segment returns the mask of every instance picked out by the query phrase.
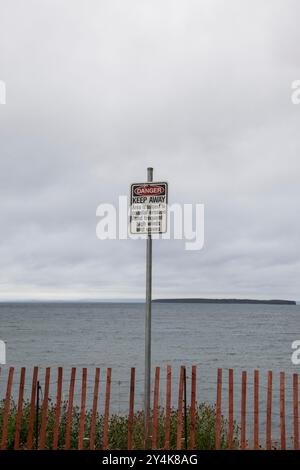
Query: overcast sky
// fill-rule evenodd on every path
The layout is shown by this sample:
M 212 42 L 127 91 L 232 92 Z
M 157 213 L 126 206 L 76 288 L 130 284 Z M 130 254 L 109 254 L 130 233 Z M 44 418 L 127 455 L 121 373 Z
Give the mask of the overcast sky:
M 147 166 L 154 166 L 155 180 L 168 180 L 170 202 L 205 204 L 205 245 L 201 251 L 185 251 L 183 241 L 156 241 L 153 247 L 153 296 L 185 296 L 275 298 L 300 299 L 299 204 L 300 142 L 299 138 L 300 106 L 291 104 L 291 82 L 300 78 L 300 4 L 298 0 L 58 0 L 0 0 L 0 79 L 6 81 L 7 105 L 0 105 L 0 299 L 76 298 L 143 298 L 145 288 L 145 241 L 101 241 L 96 238 L 96 207 L 103 202 L 114 203 L 120 194 L 127 194 L 130 183 L 145 180 Z

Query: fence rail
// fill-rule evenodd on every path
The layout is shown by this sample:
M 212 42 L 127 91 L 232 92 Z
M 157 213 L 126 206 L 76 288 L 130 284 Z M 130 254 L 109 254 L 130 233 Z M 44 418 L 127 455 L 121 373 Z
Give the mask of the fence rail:
M 103 399 L 105 404 L 103 416 L 99 422 L 98 404 L 100 391 L 100 368 L 95 369 L 91 391 L 92 403 L 91 410 L 87 406 L 87 383 L 89 372 L 86 367 L 78 371 L 76 367 L 71 368 L 68 397 L 63 411 L 62 389 L 64 374 L 62 366 L 54 370 L 48 367 L 42 377 L 44 386 L 39 385 L 39 367 L 34 367 L 32 375 L 26 374 L 26 368 L 22 367 L 18 374 L 14 367 L 9 367 L 0 416 L 1 450 L 9 448 L 20 449 L 70 448 L 111 449 L 110 436 L 110 406 L 112 382 L 112 369 L 107 367 Z M 226 449 L 270 449 L 274 447 L 284 450 L 287 446 L 286 425 L 286 376 L 284 372 L 279 373 L 279 407 L 278 414 L 274 414 L 273 399 L 274 389 L 273 372 L 268 370 L 266 390 L 261 384 L 261 373 L 256 369 L 253 374 L 253 383 L 248 381 L 250 374 L 243 370 L 238 381 L 234 381 L 234 369 L 225 370 L 218 368 L 216 376 L 216 398 L 213 410 L 213 448 L 218 449 L 224 448 L 224 434 L 226 438 Z M 166 449 L 197 448 L 197 437 L 203 424 L 198 420 L 197 379 L 197 368 L 194 364 L 191 369 L 191 376 L 187 377 L 186 367 L 181 365 L 178 386 L 178 399 L 175 411 L 171 406 L 172 382 L 172 369 L 169 365 L 165 370 L 159 367 L 155 367 L 152 415 L 152 449 L 162 448 Z M 141 411 L 139 424 L 135 414 L 136 369 L 131 367 L 128 394 L 128 412 L 126 424 L 126 447 L 134 450 L 135 434 L 143 434 Z M 299 411 L 298 374 L 293 374 L 292 383 L 292 398 L 293 449 L 299 450 Z M 78 418 L 74 419 L 74 384 L 79 382 L 81 391 Z M 51 408 L 49 393 L 50 380 L 54 375 L 57 384 L 55 401 Z M 19 380 L 18 398 L 15 408 L 12 408 L 12 388 L 16 375 Z M 278 443 L 272 439 L 272 429 L 276 417 L 280 418 L 278 424 L 280 438 Z M 31 387 L 31 396 L 25 411 L 24 390 L 26 380 Z M 240 387 L 240 404 L 234 400 L 234 391 L 236 386 Z M 261 414 L 265 416 L 264 440 L 260 424 Z M 163 411 L 160 402 L 160 396 L 165 392 L 165 406 Z M 247 425 L 251 421 L 253 432 L 252 436 L 247 435 Z M 250 398 L 253 404 L 251 416 L 246 408 Z M 225 386 L 228 400 L 225 407 L 223 396 Z M 163 376 L 166 381 L 165 389 L 161 390 L 161 380 Z M 260 399 L 264 394 L 266 405 L 264 410 Z M 189 381 L 190 396 L 187 398 L 187 381 Z M 228 380 L 224 383 L 224 372 L 228 373 Z M 75 444 L 73 433 L 75 427 L 77 429 Z M 234 410 L 239 416 L 238 420 L 234 420 Z M 13 442 L 9 437 L 13 429 Z M 101 434 L 98 430 L 101 420 Z M 123 420 L 120 426 L 124 426 Z

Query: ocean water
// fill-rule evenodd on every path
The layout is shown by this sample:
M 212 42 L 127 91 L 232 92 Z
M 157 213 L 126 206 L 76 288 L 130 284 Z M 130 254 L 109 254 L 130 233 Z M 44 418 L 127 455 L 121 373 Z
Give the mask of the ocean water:
M 291 345 L 294 340 L 300 339 L 300 306 L 270 305 L 190 304 L 154 303 L 152 325 L 152 365 L 161 367 L 160 394 L 160 404 L 164 406 L 166 365 L 171 364 L 173 375 L 172 397 L 174 406 L 177 401 L 179 369 L 181 365 L 186 365 L 189 380 L 191 364 L 197 365 L 197 400 L 214 403 L 216 396 L 216 382 L 217 368 L 223 368 L 223 394 L 222 405 L 225 416 L 227 411 L 228 368 L 234 369 L 234 390 L 235 416 L 238 421 L 240 412 L 241 372 L 247 370 L 247 408 L 248 436 L 251 440 L 253 412 L 253 369 L 260 370 L 260 433 L 263 438 L 265 431 L 266 383 L 267 370 L 273 370 L 273 435 L 277 438 L 279 427 L 279 371 L 286 372 L 286 407 L 288 440 L 292 434 L 292 374 L 300 372 L 300 366 L 294 366 L 291 361 L 292 350 Z M 13 395 L 17 395 L 20 366 L 27 366 L 25 395 L 29 397 L 32 367 L 36 365 L 41 368 L 39 379 L 43 386 L 45 366 L 51 366 L 51 395 L 55 397 L 57 366 L 64 366 L 63 398 L 67 398 L 71 366 L 77 366 L 77 381 L 75 399 L 80 399 L 81 367 L 88 367 L 88 405 L 91 401 L 95 366 L 101 367 L 100 396 L 99 407 L 103 406 L 106 368 L 112 367 L 111 412 L 125 412 L 128 408 L 129 380 L 131 366 L 136 368 L 136 408 L 142 408 L 143 398 L 144 336 L 144 305 L 138 303 L 3 303 L 0 306 L 0 339 L 5 340 L 7 345 L 7 365 L 3 367 L 0 379 L 0 398 L 4 397 L 8 367 L 16 367 Z

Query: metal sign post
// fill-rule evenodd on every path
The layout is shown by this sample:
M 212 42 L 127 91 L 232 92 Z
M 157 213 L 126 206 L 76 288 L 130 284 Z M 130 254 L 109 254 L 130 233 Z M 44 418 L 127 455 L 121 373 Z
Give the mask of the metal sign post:
M 144 439 L 145 449 L 151 449 L 151 409 L 150 405 L 151 391 L 151 312 L 152 290 L 152 233 L 164 233 L 167 229 L 167 210 L 168 186 L 166 182 L 153 183 L 153 168 L 147 168 L 147 183 L 135 183 L 131 185 L 130 206 L 130 231 L 134 234 L 147 234 L 146 269 L 146 304 L 145 327 L 145 378 L 144 401 Z
M 151 431 L 150 412 L 151 379 L 151 324 L 152 318 L 151 314 L 152 290 L 152 236 L 150 231 L 147 237 L 146 267 L 146 305 L 145 328 L 145 381 L 144 400 L 145 428 L 145 449 L 151 449 L 150 435 Z M 147 182 L 153 182 L 153 168 L 147 168 Z

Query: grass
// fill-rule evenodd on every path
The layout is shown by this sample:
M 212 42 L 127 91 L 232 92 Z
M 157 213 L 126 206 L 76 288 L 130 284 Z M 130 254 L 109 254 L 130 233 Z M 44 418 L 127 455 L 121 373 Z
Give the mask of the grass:
M 196 422 L 195 439 L 196 449 L 203 450 L 215 449 L 215 407 L 202 402 L 196 409 Z M 108 448 L 122 450 L 127 449 L 128 429 L 128 416 L 112 414 L 109 419 Z M 133 449 L 143 449 L 143 412 L 136 411 L 134 415 Z M 29 426 L 29 419 L 30 403 L 26 400 L 23 405 L 20 439 L 20 448 L 25 450 Z M 12 401 L 8 425 L 6 446 L 8 450 L 14 448 L 15 427 L 17 412 L 17 405 Z M 77 449 L 80 418 L 80 411 L 79 407 L 73 407 L 70 445 L 70 449 Z M 46 449 L 52 449 L 53 431 L 55 419 L 55 404 L 49 400 L 48 411 Z M 64 449 L 67 411 L 67 402 L 63 402 L 61 409 L 58 443 L 58 449 Z M 157 448 L 163 450 L 165 439 L 165 409 L 159 408 L 158 425 Z M 95 448 L 102 449 L 104 416 L 97 413 L 96 421 Z M 177 419 L 177 410 L 171 409 L 170 444 L 171 449 L 176 449 Z M 85 416 L 84 448 L 89 448 L 89 439 L 92 415 L 91 410 L 87 410 Z M 221 449 L 228 449 L 228 437 L 227 433 L 228 425 L 227 421 L 222 415 L 221 424 Z M 234 448 L 238 448 L 238 428 L 235 422 L 233 440 Z M 2 436 L 2 428 L 4 409 L 4 399 L 0 404 L 0 431 Z M 36 422 L 37 414 L 35 415 L 33 448 L 36 448 Z M 184 422 L 183 418 L 183 435 L 182 448 L 185 449 Z M 40 408 L 38 423 L 40 428 L 42 411 Z M 189 412 L 187 418 L 187 429 L 189 430 Z M 187 440 L 189 445 L 189 431 L 188 432 Z

